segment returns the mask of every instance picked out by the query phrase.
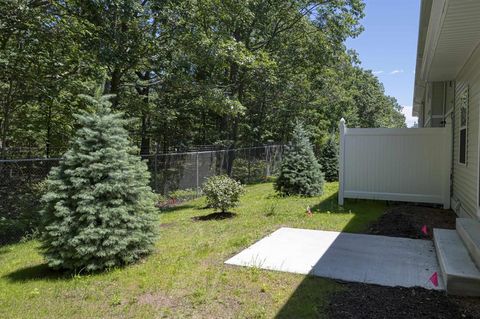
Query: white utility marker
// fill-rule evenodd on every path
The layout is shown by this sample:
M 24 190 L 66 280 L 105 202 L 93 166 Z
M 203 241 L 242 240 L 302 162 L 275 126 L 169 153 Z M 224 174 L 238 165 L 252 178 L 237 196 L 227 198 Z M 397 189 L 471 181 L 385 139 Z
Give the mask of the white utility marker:
M 281 228 L 225 262 L 227 264 L 254 267 L 265 269 L 304 274 L 312 274 L 318 276 L 347 281 L 392 286 L 412 287 L 417 286 L 429 289 L 444 289 L 434 247 L 432 241 L 402 238 L 312 230 L 287 228 Z M 439 278 L 439 284 L 436 288 L 429 279 L 437 271 Z

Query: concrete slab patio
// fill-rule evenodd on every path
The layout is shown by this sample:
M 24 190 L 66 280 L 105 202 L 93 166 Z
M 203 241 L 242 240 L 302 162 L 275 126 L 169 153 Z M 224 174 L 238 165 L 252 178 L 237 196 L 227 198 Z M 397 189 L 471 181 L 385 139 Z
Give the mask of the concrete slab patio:
M 318 276 L 347 281 L 392 286 L 412 287 L 416 286 L 432 289 L 444 290 L 434 247 L 432 241 L 402 238 L 312 230 L 287 228 L 281 228 L 225 262 L 226 264 L 255 267 L 265 269 L 304 274 L 312 274 Z M 435 271 L 439 274 L 438 287 L 434 286 L 429 279 Z

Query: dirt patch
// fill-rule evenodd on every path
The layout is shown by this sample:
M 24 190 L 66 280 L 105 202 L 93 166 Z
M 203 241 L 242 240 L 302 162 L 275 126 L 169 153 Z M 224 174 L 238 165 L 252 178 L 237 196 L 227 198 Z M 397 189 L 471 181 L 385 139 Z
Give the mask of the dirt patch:
M 176 225 L 176 223 L 172 222 L 168 223 L 164 223 L 160 224 L 160 228 L 168 228 L 172 227 Z
M 166 200 L 160 201 L 159 201 L 154 205 L 162 211 L 166 211 L 183 206 L 184 204 L 193 199 L 195 199 L 195 195 L 191 197 L 183 198 L 170 198 Z
M 221 220 L 233 218 L 237 216 L 237 214 L 236 213 L 228 212 L 215 212 L 217 213 L 212 213 L 207 215 L 201 216 L 192 217 L 192 220 L 197 221 L 204 221 L 217 220 Z
M 328 307 L 328 313 L 331 318 L 367 318 L 371 319 L 382 318 L 398 319 L 402 318 L 443 318 L 447 319 L 454 318 L 480 318 L 480 299 L 476 298 L 463 298 L 448 296 L 443 292 L 428 290 L 421 288 L 384 287 L 380 286 L 353 283 L 344 283 L 346 290 L 332 294 Z
M 433 233 L 433 228 L 455 229 L 455 224 L 456 216 L 453 211 L 430 207 L 406 205 L 400 205 L 388 208 L 382 216 L 375 222 L 371 226 L 368 233 L 378 235 L 397 237 L 404 237 L 416 239 L 432 239 Z M 422 233 L 422 228 L 425 224 L 427 228 L 427 234 Z
M 157 293 L 146 293 L 142 295 L 141 295 L 137 298 L 137 302 L 140 304 L 147 304 L 152 306 L 156 308 L 171 308 L 179 305 L 177 301 L 171 297 L 164 294 L 160 292 L 161 293 L 155 292 Z

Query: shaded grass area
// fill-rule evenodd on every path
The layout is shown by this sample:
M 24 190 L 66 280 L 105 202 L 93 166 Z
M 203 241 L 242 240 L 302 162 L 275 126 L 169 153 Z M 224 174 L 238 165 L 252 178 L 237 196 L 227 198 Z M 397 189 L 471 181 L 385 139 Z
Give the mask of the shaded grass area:
M 76 318 L 97 317 L 110 318 L 117 317 L 138 318 L 187 317 L 237 318 L 306 317 L 326 317 L 327 297 L 342 290 L 342 286 L 333 281 L 314 277 L 223 265 L 225 260 L 282 226 L 302 228 L 358 232 L 366 230 L 369 224 L 380 216 L 385 208 L 383 202 L 361 201 L 349 201 L 342 210 L 336 203 L 337 183 L 327 183 L 324 196 L 311 198 L 293 197 L 276 197 L 271 183 L 248 186 L 246 195 L 242 198 L 240 206 L 232 210 L 237 215 L 233 218 L 220 219 L 210 218 L 194 221 L 194 217 L 207 216 L 214 211 L 206 208 L 204 199 L 191 201 L 166 213 L 159 214 L 161 234 L 153 254 L 138 264 L 100 274 L 80 275 L 75 276 L 55 273 L 45 266 L 36 241 L 2 247 L 0 251 L 0 318 Z M 312 208 L 313 216 L 306 215 L 307 205 Z

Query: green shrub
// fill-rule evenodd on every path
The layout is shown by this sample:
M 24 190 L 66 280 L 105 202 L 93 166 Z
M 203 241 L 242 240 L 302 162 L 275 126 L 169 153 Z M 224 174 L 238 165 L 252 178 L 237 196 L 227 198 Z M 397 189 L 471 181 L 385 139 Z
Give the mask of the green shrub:
M 296 124 L 291 143 L 287 146 L 283 157 L 279 176 L 276 181 L 275 188 L 281 195 L 293 195 L 314 196 L 323 194 L 324 177 L 321 170 L 321 166 L 318 162 L 314 154 L 313 149 L 306 132 L 300 124 Z
M 23 187 L 18 187 L 14 190 L 17 194 L 17 198 L 11 198 L 8 207 L 0 207 L 3 211 L 0 215 L 0 245 L 12 243 L 16 242 L 22 238 L 35 238 L 38 232 L 37 230 L 40 224 L 40 200 L 46 189 L 46 181 L 39 181 L 41 182 L 24 183 Z
M 232 178 L 239 181 L 244 184 L 257 182 L 265 180 L 266 176 L 266 162 L 261 160 L 254 160 L 250 161 L 241 158 L 237 158 L 233 161 Z
M 244 188 L 241 183 L 225 175 L 220 175 L 211 177 L 206 181 L 203 187 L 203 192 L 206 197 L 208 206 L 214 208 L 219 209 L 223 212 L 225 212 L 230 208 L 237 206 L 240 196 L 245 192 Z
M 324 172 L 326 181 L 331 182 L 338 180 L 338 145 L 334 135 L 330 135 L 328 139 L 321 149 L 319 161 L 322 167 L 322 171 Z
M 155 237 L 155 196 L 148 185 L 150 176 L 145 163 L 136 154 L 136 149 L 129 143 L 128 132 L 123 128 L 127 121 L 111 111 L 110 104 L 106 98 L 95 99 L 88 96 L 88 100 L 95 108 L 95 112 L 75 115 L 81 127 L 76 133 L 70 148 L 64 156 L 58 167 L 52 169 L 47 180 L 48 190 L 42 199 L 43 203 L 41 237 L 43 252 L 50 267 L 81 271 L 95 271 L 131 263 L 148 254 L 152 249 Z

